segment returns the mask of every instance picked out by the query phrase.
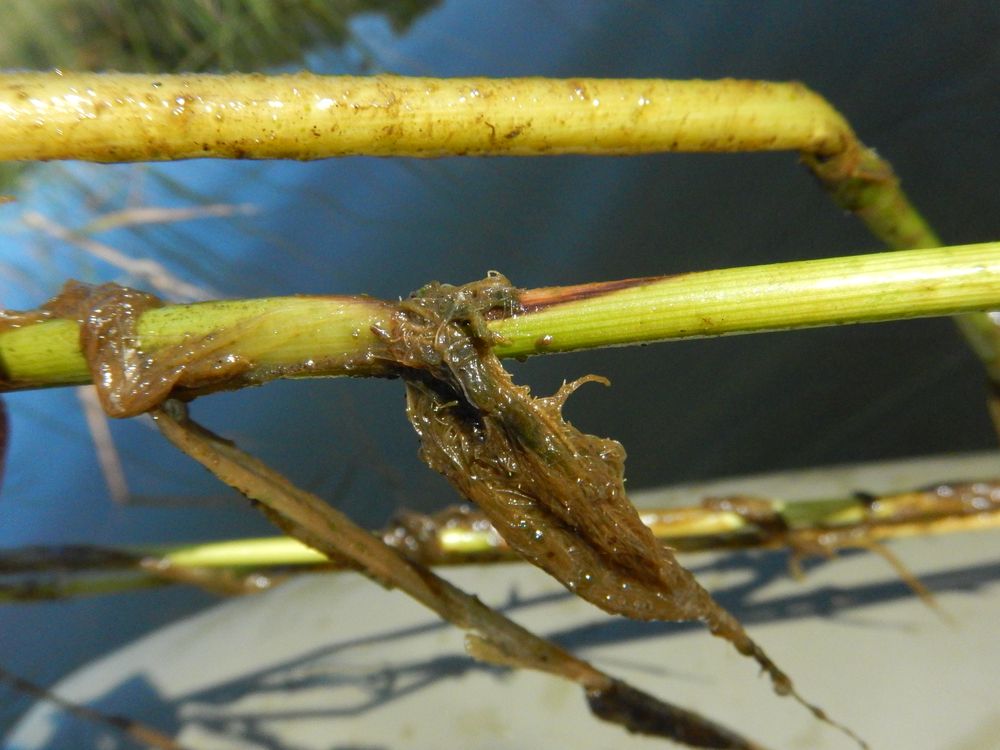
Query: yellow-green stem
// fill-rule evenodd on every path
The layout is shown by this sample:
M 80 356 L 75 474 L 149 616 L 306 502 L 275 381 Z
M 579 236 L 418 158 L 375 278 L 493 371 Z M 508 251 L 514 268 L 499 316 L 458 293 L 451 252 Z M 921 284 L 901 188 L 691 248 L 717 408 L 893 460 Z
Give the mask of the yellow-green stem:
M 607 293 L 582 292 L 577 300 L 570 293 L 566 302 L 542 305 L 537 312 L 500 321 L 492 328 L 507 340 L 495 348 L 500 356 L 523 356 L 548 351 L 560 351 L 670 339 L 888 320 L 990 308 L 1000 300 L 994 274 L 1000 271 L 1000 242 L 975 245 L 855 256 L 702 272 L 656 279 L 622 288 L 620 283 L 607 284 Z M 527 294 L 557 300 L 562 296 L 556 289 Z
M 287 75 L 157 75 L 70 73 L 0 73 L 0 160 L 67 159 L 122 162 L 206 157 L 311 159 L 353 155 L 397 156 L 595 154 L 629 154 L 670 151 L 718 151 L 797 150 L 841 207 L 859 215 L 878 237 L 897 250 L 941 244 L 902 192 L 889 164 L 860 142 L 845 118 L 824 99 L 801 84 L 743 80 L 575 79 L 514 78 L 510 79 L 317 76 L 306 72 Z
M 288 75 L 154 75 L 70 73 L 17 73 L 0 75 L 0 160 L 72 159 L 107 162 L 138 161 L 207 157 L 311 159 L 362 154 L 382 156 L 589 154 L 627 154 L 669 151 L 799 150 L 826 156 L 842 152 L 850 130 L 842 116 L 802 84 L 728 80 L 698 81 L 516 78 L 512 79 L 319 76 L 304 72 Z
M 1000 307 L 1000 242 L 878 254 L 710 271 L 674 276 L 522 292 L 527 312 L 489 324 L 503 339 L 496 349 L 501 356 L 521 357 L 535 354 L 681 338 L 951 314 Z M 160 349 L 222 330 L 234 335 L 233 353 L 254 364 L 244 382 L 258 383 L 276 377 L 290 377 L 382 374 L 380 361 L 371 355 L 378 342 L 373 328 L 385 329 L 392 305 L 368 297 L 276 297 L 167 306 L 145 312 L 138 321 L 138 348 L 152 357 Z M 51 320 L 0 330 L 0 380 L 6 390 L 87 383 L 90 377 L 79 346 L 79 325 L 73 320 Z
M 641 510 L 642 520 L 663 543 L 680 552 L 747 548 L 789 548 L 796 553 L 831 553 L 842 547 L 866 547 L 885 539 L 996 529 L 1000 524 L 997 502 L 987 500 L 996 494 L 997 481 L 986 481 L 884 495 L 874 500 L 848 497 L 825 500 L 771 501 L 760 498 L 722 498 L 700 505 Z M 339 567 L 320 552 L 291 537 L 262 538 L 114 550 L 102 549 L 88 555 L 89 548 L 33 548 L 0 551 L 0 602 L 104 594 L 172 583 L 212 585 L 220 571 L 230 571 L 237 579 L 250 573 L 251 585 L 212 588 L 227 593 L 249 593 L 265 590 L 283 579 L 268 572 L 293 568 L 302 570 L 329 569 Z M 440 565 L 477 564 L 518 559 L 478 513 L 444 511 L 440 516 L 420 517 L 420 544 L 411 544 L 406 525 L 391 526 L 376 534 L 396 542 L 420 557 L 422 563 Z M 740 512 L 740 502 L 747 502 L 755 515 Z M 13 584 L 3 585 L 3 575 L 12 576 Z
M 669 151 L 716 151 L 795 150 L 843 209 L 855 213 L 891 249 L 935 247 L 942 243 L 907 198 L 889 164 L 861 143 L 844 117 L 824 99 L 801 84 L 726 79 L 717 81 L 640 79 L 451 78 L 318 76 L 305 72 L 286 75 L 161 75 L 53 72 L 0 74 L 0 160 L 70 159 L 109 162 L 164 160 L 207 157 L 312 159 L 353 155 L 434 157 L 448 155 L 630 154 Z M 1000 327 L 987 315 L 975 313 L 957 318 L 959 328 L 982 359 L 994 383 L 1000 383 Z
M 261 381 L 282 374 L 304 377 L 318 375 L 371 374 L 372 368 L 362 360 L 376 339 L 372 328 L 384 324 L 390 312 L 386 304 L 372 298 L 339 296 L 320 297 L 294 296 L 224 301 L 167 306 L 145 312 L 138 321 L 139 349 L 150 353 L 219 331 L 239 332 L 229 354 L 251 361 Z M 43 387 L 90 383 L 90 374 L 79 345 L 79 324 L 74 320 L 58 319 L 0 330 L 0 379 L 8 388 Z

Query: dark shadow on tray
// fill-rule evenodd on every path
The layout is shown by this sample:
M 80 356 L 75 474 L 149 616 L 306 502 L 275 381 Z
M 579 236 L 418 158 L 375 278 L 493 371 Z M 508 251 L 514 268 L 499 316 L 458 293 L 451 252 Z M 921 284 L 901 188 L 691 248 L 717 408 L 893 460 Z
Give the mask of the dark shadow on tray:
M 458 654 L 406 662 L 403 648 L 398 661 L 369 670 L 338 668 L 332 657 L 366 644 L 404 642 L 407 638 L 451 626 L 430 619 L 425 623 L 329 644 L 222 684 L 167 701 L 144 678 L 133 676 L 90 704 L 99 709 L 136 718 L 175 736 L 183 725 L 197 725 L 202 732 L 226 737 L 228 743 L 239 741 L 241 747 L 286 750 L 268 726 L 269 722 L 358 716 L 412 694 L 439 681 L 456 678 L 472 671 L 487 671 L 501 681 L 507 672 Z M 861 586 L 827 586 L 761 602 L 753 601 L 754 594 L 768 584 L 789 574 L 785 553 L 744 553 L 729 555 L 694 570 L 696 574 L 742 571 L 748 574 L 747 581 L 713 592 L 718 601 L 748 626 L 807 617 L 841 617 L 871 605 L 914 597 L 913 592 L 901 581 L 893 577 Z M 593 622 L 544 634 L 565 647 L 581 653 L 590 647 L 641 640 L 703 628 L 699 623 L 644 623 L 617 617 L 605 617 L 595 612 Z M 137 746 L 113 731 L 60 713 L 58 730 L 46 748 L 99 747 L 111 750 L 130 750 Z M 1000 579 L 1000 562 L 923 575 L 920 580 L 934 592 L 960 591 L 973 592 Z M 318 708 L 279 710 L 229 709 L 250 696 L 282 695 L 321 688 L 325 694 Z M 514 617 L 530 608 L 571 597 L 566 591 L 521 598 L 514 591 L 502 610 Z M 329 750 L 348 750 L 344 745 L 331 744 Z
M 178 716 L 178 703 L 165 700 L 154 686 L 143 676 L 137 675 L 126 679 L 104 694 L 86 705 L 106 714 L 115 714 L 153 726 L 169 736 L 175 737 L 183 725 Z M 53 750 L 67 748 L 99 748 L 103 750 L 146 750 L 147 745 L 136 743 L 114 728 L 98 723 L 77 718 L 62 711 L 57 711 L 50 715 L 54 730 L 48 743 L 42 746 Z M 25 750 L 23 745 L 3 744 L 4 750 Z

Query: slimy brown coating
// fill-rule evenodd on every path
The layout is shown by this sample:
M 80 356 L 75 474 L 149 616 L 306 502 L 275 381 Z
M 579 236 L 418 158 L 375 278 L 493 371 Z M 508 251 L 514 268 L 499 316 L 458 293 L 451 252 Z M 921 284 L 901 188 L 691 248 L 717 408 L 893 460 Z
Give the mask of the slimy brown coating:
M 462 287 L 429 284 L 401 304 L 394 331 L 385 333 L 387 355 L 399 364 L 407 389 L 407 413 L 421 440 L 421 458 L 448 479 L 461 494 L 478 505 L 508 544 L 526 559 L 546 571 L 573 592 L 608 612 L 642 620 L 703 620 L 713 633 L 730 641 L 742 653 L 755 659 L 770 675 L 778 693 L 792 693 L 791 682 L 745 632 L 737 620 L 725 611 L 644 525 L 624 490 L 624 448 L 615 441 L 583 433 L 564 420 L 560 411 L 566 399 L 583 382 L 602 379 L 591 376 L 566 385 L 550 398 L 534 398 L 527 387 L 515 385 L 491 349 L 494 342 L 484 322 L 491 310 L 516 308 L 518 296 L 507 279 L 497 274 Z
M 140 348 L 136 328 L 143 312 L 162 306 L 162 302 L 152 294 L 110 283 L 95 286 L 69 280 L 59 294 L 33 311 L 1 311 L 0 330 L 20 327 L 44 320 L 60 318 L 75 320 L 80 324 L 79 343 L 103 408 L 111 417 L 129 417 L 143 413 L 160 404 L 178 389 L 205 390 L 231 381 L 251 368 L 249 360 L 231 353 L 232 346 L 240 331 L 236 329 L 191 337 L 176 345 L 149 354 Z

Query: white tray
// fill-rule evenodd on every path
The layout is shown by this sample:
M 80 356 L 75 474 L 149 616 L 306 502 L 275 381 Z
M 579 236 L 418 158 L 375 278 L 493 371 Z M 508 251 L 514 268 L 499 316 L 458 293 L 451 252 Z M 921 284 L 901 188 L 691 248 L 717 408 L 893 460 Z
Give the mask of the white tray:
M 492 669 L 465 658 L 461 634 L 398 593 L 386 592 L 355 575 L 307 576 L 261 596 L 230 601 L 152 634 L 74 674 L 55 688 L 64 697 L 142 720 L 175 735 L 190 748 L 285 748 L 302 750 L 568 747 L 583 749 L 665 746 L 590 718 L 579 688 L 550 676 Z M 945 622 L 910 593 L 881 558 L 856 553 L 813 567 L 805 583 L 790 580 L 781 554 L 689 555 L 682 560 L 745 621 L 751 633 L 794 679 L 802 693 L 880 748 L 994 749 L 1000 746 L 1000 641 L 1000 584 L 999 533 L 990 532 L 894 542 L 893 549 L 933 590 L 954 623 Z M 509 565 L 446 570 L 446 576 L 536 631 L 552 636 L 608 671 L 660 697 L 700 711 L 772 748 L 849 748 L 850 741 L 816 721 L 792 701 L 774 696 L 754 665 L 700 627 L 634 623 L 602 614 L 527 565 Z M 983 478 L 1000 473 L 1000 455 L 977 455 L 789 473 L 644 493 L 635 498 L 638 505 L 662 505 L 733 490 L 791 498 L 910 488 L 936 480 Z M 37 704 L 6 741 L 6 749 L 129 747 L 110 730 L 85 724 L 46 704 Z

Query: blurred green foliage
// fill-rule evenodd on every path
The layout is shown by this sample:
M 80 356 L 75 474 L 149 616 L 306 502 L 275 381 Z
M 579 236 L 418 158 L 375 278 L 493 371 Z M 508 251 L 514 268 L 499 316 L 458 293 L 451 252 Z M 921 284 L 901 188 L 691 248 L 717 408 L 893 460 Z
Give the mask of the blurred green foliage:
M 309 50 L 324 46 L 341 47 L 354 42 L 349 24 L 353 17 L 364 14 L 381 14 L 397 34 L 405 31 L 419 16 L 439 4 L 440 0 L 0 0 L 0 69 L 116 70 L 126 72 L 256 72 L 283 65 L 302 64 Z M 0 162 L 0 193 L 9 188 L 29 165 Z
M 0 68 L 37 69 L 111 70 L 138 72 L 260 71 L 272 66 L 302 62 L 307 51 L 319 45 L 342 46 L 351 41 L 350 20 L 360 14 L 382 14 L 396 32 L 405 31 L 416 18 L 439 3 L 435 0 L 2 0 L 3 32 L 0 36 Z

